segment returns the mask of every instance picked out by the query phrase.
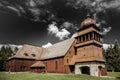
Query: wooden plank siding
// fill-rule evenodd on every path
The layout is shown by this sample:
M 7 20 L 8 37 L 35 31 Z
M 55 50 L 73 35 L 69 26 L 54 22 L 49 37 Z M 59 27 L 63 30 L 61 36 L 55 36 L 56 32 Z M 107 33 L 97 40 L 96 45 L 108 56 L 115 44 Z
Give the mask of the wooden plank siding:
M 61 58 L 56 58 L 52 59 L 44 60 L 43 61 L 46 67 L 44 68 L 46 68 L 46 72 L 51 73 L 71 73 L 70 70 L 69 66 L 64 65 L 64 57 L 59 57 Z
M 76 51 L 74 46 L 76 45 L 76 40 L 75 40 L 66 54 L 64 58 L 64 65 L 70 65 L 72 59 L 75 54 L 76 56 Z
M 59 57 L 61 58 L 57 58 L 45 60 L 43 62 L 45 65 L 45 72 L 52 73 L 71 73 L 70 67 L 66 65 L 64 65 L 64 57 Z M 17 72 L 32 71 L 30 68 L 30 66 L 36 62 L 36 60 L 32 60 L 28 59 L 30 60 L 24 59 L 12 59 L 8 61 L 6 65 L 7 67 L 6 71 Z
M 18 72 L 25 71 L 30 71 L 30 66 L 37 61 L 33 60 L 34 59 L 12 59 L 8 61 L 6 65 L 7 66 L 6 71 Z

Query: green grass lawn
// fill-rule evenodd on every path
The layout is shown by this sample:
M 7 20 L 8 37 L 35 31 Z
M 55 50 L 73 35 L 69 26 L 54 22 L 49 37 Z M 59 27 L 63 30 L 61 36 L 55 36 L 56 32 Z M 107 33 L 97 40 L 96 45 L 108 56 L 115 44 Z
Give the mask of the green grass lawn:
M 70 74 L 72 75 L 68 74 L 43 74 L 29 73 L 23 73 L 11 74 L 3 72 L 0 72 L 0 80 L 120 80 L 119 78 L 120 76 L 120 72 L 116 73 L 110 73 L 109 71 L 108 75 L 113 76 L 118 78 L 104 78 L 94 77 L 86 75 L 78 75 Z
M 108 72 L 108 75 L 111 76 L 116 77 L 120 77 L 120 72 Z

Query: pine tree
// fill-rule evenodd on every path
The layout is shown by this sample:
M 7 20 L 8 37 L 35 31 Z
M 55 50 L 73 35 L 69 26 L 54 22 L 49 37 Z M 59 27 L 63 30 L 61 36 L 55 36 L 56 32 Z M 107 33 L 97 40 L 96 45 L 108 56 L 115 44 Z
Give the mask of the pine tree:
M 9 57 L 10 57 L 13 52 L 11 47 L 9 45 L 7 46 L 2 46 L 1 50 L 0 51 L 0 71 L 2 71 L 6 70 L 6 62 Z
M 118 71 L 116 72 L 120 71 L 120 48 L 118 42 L 119 41 L 115 41 L 114 46 L 110 45 L 111 46 L 107 48 L 109 49 L 105 50 L 107 51 L 103 50 L 104 56 L 106 60 L 106 64 L 108 72 L 109 71 Z
M 5 52 L 6 54 L 5 47 L 3 45 L 0 51 L 0 57 L 1 55 L 0 64 L 0 69 L 1 71 L 5 70 Z
M 120 71 L 120 50 L 119 45 L 117 39 L 114 44 L 113 51 L 113 55 L 114 59 L 113 60 L 115 71 Z
M 107 48 L 109 49 L 107 49 L 105 54 L 106 62 L 107 69 L 110 71 L 114 71 L 114 69 L 113 64 L 114 66 L 113 61 L 113 52 L 112 45 L 109 45 L 111 46 Z

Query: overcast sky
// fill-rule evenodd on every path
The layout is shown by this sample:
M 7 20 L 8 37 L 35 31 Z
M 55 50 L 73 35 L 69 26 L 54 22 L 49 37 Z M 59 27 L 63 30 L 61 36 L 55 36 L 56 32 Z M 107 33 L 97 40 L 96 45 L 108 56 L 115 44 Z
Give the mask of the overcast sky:
M 29 44 L 41 46 L 45 44 L 50 43 L 54 44 L 55 43 L 66 39 L 72 37 L 73 33 L 74 35 L 80 27 L 81 22 L 83 21 L 87 14 L 89 14 L 97 21 L 97 25 L 102 29 L 102 33 L 104 36 L 104 43 L 113 43 L 116 38 L 119 42 L 120 40 L 120 0 L 0 0 L 0 44 L 14 44 L 18 45 Z

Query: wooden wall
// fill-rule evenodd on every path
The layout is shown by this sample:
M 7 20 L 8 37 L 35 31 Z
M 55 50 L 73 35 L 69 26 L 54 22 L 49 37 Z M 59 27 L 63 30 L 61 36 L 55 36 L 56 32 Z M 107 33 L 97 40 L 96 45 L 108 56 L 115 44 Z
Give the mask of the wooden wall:
M 7 68 L 5 69 L 8 71 L 17 72 L 26 71 L 30 71 L 30 66 L 37 61 L 34 60 L 32 59 L 12 59 L 8 61 L 6 65 Z
M 45 60 L 43 61 L 45 65 L 45 72 L 52 73 L 72 73 L 70 69 L 71 69 L 71 66 L 64 65 L 64 58 L 62 57 L 58 58 L 57 58 Z M 5 70 L 13 72 L 19 72 L 28 71 L 37 72 L 35 71 L 42 72 L 40 71 L 39 71 L 36 69 L 31 70 L 30 67 L 30 66 L 36 62 L 35 60 L 25 59 L 12 59 L 8 61 L 6 65 L 7 67 L 7 69 Z
M 103 60 L 102 52 L 102 48 L 98 47 L 94 45 L 90 45 L 88 46 L 77 48 L 77 56 L 79 56 L 79 58 L 93 58 L 91 57 L 102 58 Z
M 64 58 L 62 57 L 58 58 L 57 58 L 45 60 L 43 61 L 46 67 L 44 68 L 46 68 L 46 72 L 51 73 L 71 73 L 70 68 L 69 66 L 65 65 L 64 64 Z
M 69 65 L 70 64 L 73 57 L 76 53 L 76 51 L 74 47 L 75 44 L 76 46 L 76 42 L 75 40 L 66 54 L 64 58 L 64 65 Z

